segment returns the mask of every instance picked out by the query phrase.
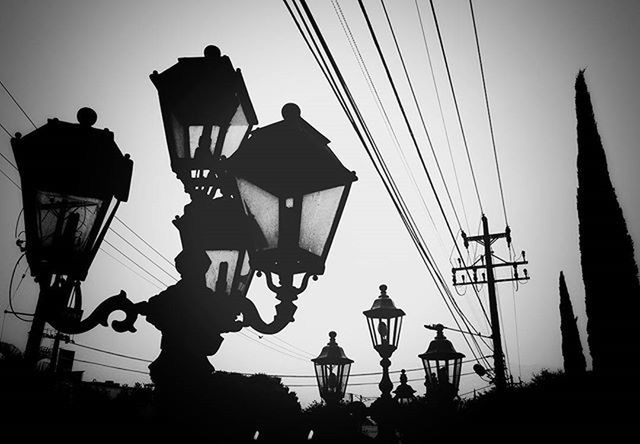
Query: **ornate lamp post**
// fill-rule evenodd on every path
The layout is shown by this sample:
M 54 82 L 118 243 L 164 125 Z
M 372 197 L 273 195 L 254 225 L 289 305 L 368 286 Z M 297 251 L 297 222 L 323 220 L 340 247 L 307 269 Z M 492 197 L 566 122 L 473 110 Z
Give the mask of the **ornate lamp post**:
M 452 344 L 443 334 L 444 326 L 440 324 L 435 325 L 425 325 L 425 328 L 437 331 L 435 339 L 431 341 L 426 352 L 419 356 L 423 363 L 426 375 L 427 396 L 437 402 L 448 402 L 454 399 L 457 394 L 459 386 L 462 360 L 465 355 L 456 351 Z
M 25 353 L 27 361 L 33 363 L 37 362 L 43 330 L 46 322 L 64 333 L 74 334 L 87 331 L 100 323 L 106 325 L 108 315 L 112 310 L 128 308 L 132 305 L 123 292 L 103 302 L 90 317 L 82 321 L 82 304 L 79 282 L 84 280 L 120 203 L 128 199 L 133 163 L 127 154 L 123 156 L 114 141 L 113 133 L 106 129 L 102 130 L 91 127 L 97 120 L 97 114 L 89 108 L 82 108 L 77 112 L 78 124 L 51 119 L 43 126 L 24 136 L 18 133 L 11 141 L 21 178 L 26 237 L 26 255 L 32 274 L 40 286 L 40 293 Z M 132 325 L 136 315 L 131 314 L 125 322 L 114 322 L 114 328 L 121 331 L 134 330 Z
M 337 405 L 344 397 L 346 391 L 351 364 L 355 361 L 348 358 L 341 347 L 336 343 L 336 331 L 329 332 L 330 341 L 322 350 L 320 354 L 317 358 L 311 359 L 314 363 L 317 382 L 321 398 L 325 401 L 327 405 Z
M 397 348 L 401 330 L 403 317 L 405 314 L 403 310 L 396 308 L 392 300 L 386 293 L 387 289 L 387 285 L 380 285 L 381 294 L 374 302 L 371 309 L 363 312 L 368 322 L 369 331 L 373 346 L 382 359 L 380 363 L 383 369 L 383 375 L 379 387 L 381 391 L 383 399 L 391 399 L 391 392 L 393 385 L 389 377 L 390 357 Z
M 415 401 L 415 390 L 407 383 L 408 379 L 406 373 L 404 369 L 401 369 L 400 383 L 396 389 L 394 390 L 395 396 L 394 398 L 398 404 L 402 405 L 406 405 L 410 404 Z
M 191 371 L 191 381 L 202 381 L 210 370 L 206 356 L 215 353 L 222 342 L 222 333 L 238 331 L 247 325 L 264 334 L 277 333 L 292 321 L 296 308 L 292 302 L 305 288 L 310 277 L 323 273 L 325 260 L 352 182 L 357 178 L 344 168 L 328 147 L 328 140 L 302 119 L 295 104 L 285 106 L 285 120 L 250 132 L 257 120 L 241 74 L 216 47 L 208 46 L 203 57 L 183 58 L 162 73 L 154 72 L 150 77 L 158 91 L 171 166 L 192 200 L 173 222 L 180 232 L 183 249 L 179 268 L 182 278 L 179 283 L 138 306 L 139 311 L 163 333 L 163 353 L 152 365 L 151 379 L 166 381 L 167 386 L 181 373 Z M 277 292 L 281 302 L 276 308 L 276 316 L 272 323 L 264 323 L 253 303 L 246 296 L 255 270 L 266 272 L 268 287 Z M 176 311 L 199 320 L 187 329 L 174 319 Z M 293 275 L 304 272 L 301 286 L 293 287 Z M 280 286 L 273 284 L 272 272 L 280 276 Z M 192 350 L 187 358 L 182 350 L 186 347 Z M 175 371 L 176 366 L 183 366 L 185 371 Z

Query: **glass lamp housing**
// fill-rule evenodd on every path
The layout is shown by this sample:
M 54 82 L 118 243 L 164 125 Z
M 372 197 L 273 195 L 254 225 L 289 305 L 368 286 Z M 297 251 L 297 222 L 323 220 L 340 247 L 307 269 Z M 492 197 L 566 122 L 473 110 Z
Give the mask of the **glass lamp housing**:
M 24 136 L 17 134 L 11 141 L 21 178 L 27 247 L 27 259 L 34 276 L 44 273 L 65 275 L 76 280 L 84 280 L 91 264 L 120 202 L 128 200 L 133 164 L 128 155 L 123 155 L 115 143 L 111 131 L 92 128 L 97 118 L 95 112 L 87 107 L 78 112 L 78 124 L 51 119 L 43 126 Z
M 405 313 L 403 310 L 396 308 L 394 303 L 387 293 L 387 285 L 380 285 L 381 294 L 374 302 L 371 309 L 363 312 L 367 320 L 370 335 L 374 349 L 383 357 L 389 357 L 396 349 L 398 345 L 402 324 L 403 317 Z
M 335 339 L 336 333 L 332 331 L 329 333 L 330 341 L 322 350 L 319 356 L 313 359 L 317 382 L 321 398 L 328 404 L 334 404 L 343 399 L 346 391 L 351 364 L 355 361 L 348 358 L 341 347 L 337 343 Z
M 167 144 L 169 151 L 172 169 L 183 183 L 188 192 L 202 192 L 209 195 L 215 192 L 215 182 L 218 177 L 218 163 L 221 157 L 229 157 L 237 150 L 241 143 L 257 120 L 240 69 L 234 69 L 228 56 L 221 56 L 219 49 L 213 46 L 205 48 L 204 57 L 179 58 L 178 63 L 161 73 L 154 72 L 150 77 L 158 91 Z
M 249 258 L 247 250 L 250 240 L 246 230 L 246 218 L 238 199 L 230 196 L 225 196 L 213 200 L 201 198 L 193 201 L 184 207 L 184 216 L 176 218 L 173 222 L 179 231 L 184 249 L 203 249 L 212 262 L 205 274 L 206 286 L 218 294 L 240 296 L 245 297 L 255 271 L 249 266 Z
M 249 223 L 254 243 L 251 260 L 254 267 L 265 272 L 320 275 L 324 273 L 325 262 L 353 181 L 357 180 L 355 174 L 346 169 L 329 148 L 327 139 L 300 117 L 300 111 L 296 104 L 288 104 L 283 107 L 283 120 L 253 131 L 227 163 L 228 170 L 235 178 Z
M 444 389 L 450 391 L 452 398 L 457 392 L 459 387 L 462 359 L 466 356 L 456 351 L 451 342 L 446 338 L 442 332 L 444 327 L 439 324 L 434 327 L 437 331 L 436 338 L 430 342 L 427 351 L 419 356 L 423 363 L 426 375 L 427 394 L 431 390 L 438 391 Z

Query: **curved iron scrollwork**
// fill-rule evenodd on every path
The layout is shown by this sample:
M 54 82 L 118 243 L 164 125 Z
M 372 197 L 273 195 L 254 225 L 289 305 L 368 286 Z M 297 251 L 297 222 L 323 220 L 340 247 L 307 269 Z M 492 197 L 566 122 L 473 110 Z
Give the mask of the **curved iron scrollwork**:
M 125 291 L 121 291 L 118 295 L 112 296 L 108 298 L 98 305 L 94 311 L 86 318 L 81 321 L 82 313 L 79 292 L 76 296 L 76 300 L 73 308 L 59 305 L 60 298 L 53 297 L 47 311 L 47 322 L 54 328 L 62 333 L 71 334 L 78 334 L 86 332 L 99 325 L 107 327 L 109 318 L 112 313 L 118 311 L 123 311 L 126 315 L 124 319 L 120 320 L 114 320 L 111 324 L 112 328 L 117 332 L 136 332 L 134 325 L 139 314 L 136 305 L 132 301 L 128 299 Z
M 297 308 L 293 301 L 297 300 L 297 296 L 305 290 L 308 284 L 309 278 L 317 279 L 316 275 L 305 274 L 299 287 L 293 286 L 293 275 L 280 276 L 280 286 L 274 284 L 271 273 L 267 272 L 265 275 L 268 288 L 276 294 L 276 299 L 281 301 L 276 307 L 276 314 L 272 322 L 268 323 L 263 320 L 253 302 L 244 296 L 239 304 L 243 319 L 243 325 L 250 327 L 262 334 L 274 334 L 279 332 L 285 328 L 288 324 L 294 321 L 294 314 Z

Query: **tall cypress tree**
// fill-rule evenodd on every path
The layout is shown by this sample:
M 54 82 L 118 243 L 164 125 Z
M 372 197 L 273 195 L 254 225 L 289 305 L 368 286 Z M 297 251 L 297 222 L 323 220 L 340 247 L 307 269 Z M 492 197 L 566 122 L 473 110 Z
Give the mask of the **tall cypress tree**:
M 640 293 L 640 284 L 638 280 L 638 269 L 634 259 L 633 242 L 628 232 L 625 220 L 609 176 L 605 154 L 597 127 L 583 69 L 578 74 L 575 85 L 576 94 L 577 138 L 578 147 L 577 166 L 578 179 L 577 204 L 579 223 L 579 239 L 586 303 L 588 342 L 593 362 L 594 372 L 607 375 L 634 371 L 630 355 L 634 354 L 638 343 L 638 335 L 636 326 Z
M 560 304 L 559 304 L 561 324 L 560 325 L 562 337 L 562 351 L 564 363 L 564 370 L 567 375 L 573 376 L 585 373 L 586 369 L 586 363 L 577 325 L 577 317 L 574 317 L 572 305 L 567 288 L 563 272 L 561 270 L 559 280 L 559 284 Z

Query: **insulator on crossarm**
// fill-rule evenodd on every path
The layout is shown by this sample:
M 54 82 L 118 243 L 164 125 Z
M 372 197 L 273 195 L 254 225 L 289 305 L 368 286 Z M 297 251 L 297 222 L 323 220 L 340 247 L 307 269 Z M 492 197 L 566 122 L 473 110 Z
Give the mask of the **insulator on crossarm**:
M 523 259 L 523 261 L 526 261 L 526 254 L 524 250 L 521 252 Z
M 525 267 L 525 269 L 523 269 L 523 271 L 525 278 L 528 278 L 528 271 Z

